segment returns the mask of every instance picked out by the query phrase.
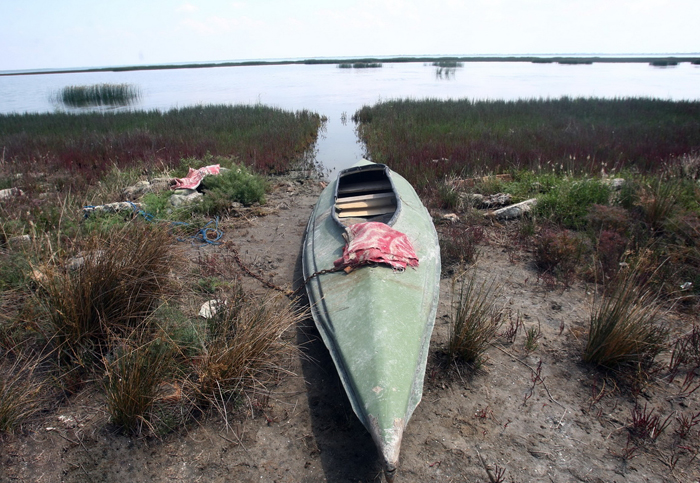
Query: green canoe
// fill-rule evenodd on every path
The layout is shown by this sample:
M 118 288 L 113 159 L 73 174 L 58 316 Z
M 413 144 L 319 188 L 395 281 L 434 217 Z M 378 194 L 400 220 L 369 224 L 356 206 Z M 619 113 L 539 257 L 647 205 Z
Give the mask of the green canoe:
M 303 250 L 303 270 L 314 321 L 331 355 L 355 413 L 372 436 L 382 457 L 387 480 L 392 481 L 397 467 L 403 431 L 421 398 L 428 350 L 438 304 L 440 273 L 440 253 L 437 235 L 430 215 L 409 183 L 386 166 L 363 160 L 351 168 L 343 171 L 322 192 L 308 223 Z M 399 270 L 380 264 L 363 266 L 350 271 L 323 272 L 333 268 L 334 261 L 343 256 L 345 226 L 366 221 L 380 221 L 407 236 L 419 260 L 418 267 Z

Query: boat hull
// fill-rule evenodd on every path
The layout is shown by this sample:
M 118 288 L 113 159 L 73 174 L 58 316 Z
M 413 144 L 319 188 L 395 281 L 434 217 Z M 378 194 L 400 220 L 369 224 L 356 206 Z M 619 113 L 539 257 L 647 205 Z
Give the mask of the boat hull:
M 421 398 L 429 345 L 438 303 L 440 272 L 440 257 L 438 239 L 430 216 L 413 189 L 404 178 L 391 171 L 390 177 L 401 208 L 392 220 L 392 227 L 407 235 L 419 259 L 418 267 L 399 271 L 383 265 L 362 267 L 349 272 L 317 273 L 333 268 L 335 260 L 342 256 L 345 243 L 343 227 L 333 215 L 337 180 L 331 183 L 322 193 L 309 221 L 303 249 L 303 269 L 314 321 L 331 355 L 354 411 L 373 438 L 383 458 L 387 475 L 392 475 L 397 465 L 402 435 L 405 427 Z

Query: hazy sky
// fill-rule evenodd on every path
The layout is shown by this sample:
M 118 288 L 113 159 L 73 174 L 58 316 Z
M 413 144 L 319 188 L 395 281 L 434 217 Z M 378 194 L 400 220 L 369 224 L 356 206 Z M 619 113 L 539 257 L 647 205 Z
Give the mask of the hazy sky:
M 227 60 L 353 56 L 585 53 L 700 53 L 700 0 L 288 0 L 0 0 L 0 70 L 148 64 Z

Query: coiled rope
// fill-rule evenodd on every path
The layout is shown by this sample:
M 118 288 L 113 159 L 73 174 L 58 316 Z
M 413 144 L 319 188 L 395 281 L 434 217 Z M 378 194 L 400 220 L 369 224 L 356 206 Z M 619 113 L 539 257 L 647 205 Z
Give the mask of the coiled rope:
M 223 231 L 219 229 L 219 216 L 209 222 L 205 226 L 197 230 L 194 235 L 182 237 L 175 234 L 174 230 L 179 227 L 192 227 L 193 225 L 185 222 L 166 220 L 157 218 L 152 214 L 147 212 L 131 201 L 127 201 L 135 214 L 140 216 L 146 221 L 150 223 L 166 223 L 170 225 L 170 233 L 177 237 L 177 241 L 182 242 L 189 241 L 193 244 L 197 243 L 214 245 L 218 245 L 222 244 L 219 240 L 223 237 Z M 83 210 L 94 209 L 94 206 L 85 206 Z M 89 211 L 85 211 L 85 217 L 89 217 Z

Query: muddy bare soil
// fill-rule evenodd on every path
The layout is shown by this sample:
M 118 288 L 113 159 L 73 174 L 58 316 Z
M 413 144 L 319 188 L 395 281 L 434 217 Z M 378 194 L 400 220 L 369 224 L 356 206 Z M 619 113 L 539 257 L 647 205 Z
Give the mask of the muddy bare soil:
M 579 281 L 566 288 L 542 279 L 532 267 L 530 253 L 514 245 L 503 226 L 491 226 L 476 266 L 480 276 L 503 285 L 502 301 L 514 318 L 519 313 L 526 329 L 539 327 L 541 334 L 533 351 L 525 351 L 525 330 L 521 330 L 512 344 L 500 336 L 488 352 L 488 361 L 477 371 L 448 364 L 442 354 L 447 343 L 451 280 L 445 277 L 441 283 L 441 300 L 432 341 L 423 397 L 404 434 L 397 482 L 700 482 L 699 424 L 685 440 L 676 435 L 677 417 L 700 412 L 700 390 L 686 396 L 681 391 L 682 376 L 670 384 L 663 369 L 636 395 L 636 402 L 664 418 L 670 417 L 668 426 L 655 442 L 628 438 L 635 396 L 599 371 L 579 362 L 594 288 Z M 303 348 L 289 365 L 293 375 L 285 376 L 267 393 L 249 396 L 240 413 L 225 418 L 211 417 L 178 433 L 156 438 L 133 439 L 119 434 L 108 424 L 103 397 L 95 389 L 86 389 L 22 434 L 2 439 L 0 482 L 365 482 L 382 481 L 381 465 L 370 437 L 353 413 L 329 355 L 310 319 L 286 335 Z M 322 187 L 318 180 L 280 179 L 265 208 L 266 216 L 245 215 L 224 221 L 225 240 L 235 243 L 244 262 L 254 271 L 262 271 L 274 284 L 287 288 L 298 287 L 300 276 L 300 250 L 307 219 Z M 688 330 L 698 319 L 697 315 L 667 316 L 674 336 Z M 267 291 L 256 279 L 245 278 L 250 289 Z M 223 247 L 208 246 L 194 250 L 215 253 Z

